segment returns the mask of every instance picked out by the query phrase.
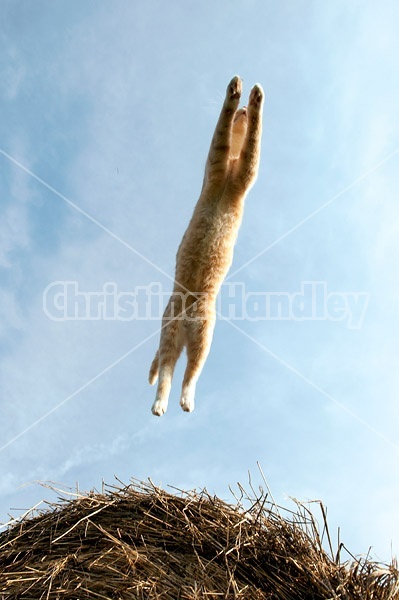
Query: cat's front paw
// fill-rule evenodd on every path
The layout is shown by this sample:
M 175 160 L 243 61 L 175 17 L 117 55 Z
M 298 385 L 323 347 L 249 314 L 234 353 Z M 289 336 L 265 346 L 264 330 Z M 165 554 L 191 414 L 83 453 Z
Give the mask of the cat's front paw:
M 152 407 L 152 413 L 156 416 L 161 416 L 166 412 L 167 408 L 167 404 L 164 400 L 156 399 Z
M 252 89 L 250 93 L 249 100 L 249 106 L 251 107 L 259 110 L 261 106 L 264 97 L 264 93 L 261 85 L 260 84 L 256 84 Z
M 227 90 L 227 98 L 231 101 L 239 101 L 242 93 L 242 81 L 240 77 L 239 76 L 235 76 L 230 82 L 228 87 Z

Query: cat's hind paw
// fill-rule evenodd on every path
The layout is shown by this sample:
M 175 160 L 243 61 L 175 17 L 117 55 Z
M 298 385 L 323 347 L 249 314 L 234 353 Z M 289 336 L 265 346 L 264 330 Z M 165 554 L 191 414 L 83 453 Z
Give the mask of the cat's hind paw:
M 230 101 L 239 101 L 242 93 L 242 81 L 240 77 L 236 75 L 230 82 L 227 89 L 227 99 Z
M 182 394 L 180 402 L 181 407 L 183 411 L 188 412 L 193 412 L 194 408 L 194 393 L 191 393 L 187 391 Z
M 157 416 L 161 416 L 166 412 L 168 403 L 167 402 L 167 401 L 161 399 L 157 399 L 154 403 L 151 410 L 152 410 L 153 415 Z

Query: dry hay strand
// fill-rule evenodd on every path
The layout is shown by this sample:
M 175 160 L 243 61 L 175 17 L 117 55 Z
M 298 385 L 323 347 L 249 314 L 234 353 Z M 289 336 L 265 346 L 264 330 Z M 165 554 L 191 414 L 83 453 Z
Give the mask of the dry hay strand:
M 325 517 L 322 533 L 309 509 L 298 502 L 294 512 L 278 509 L 265 492 L 250 499 L 241 497 L 234 507 L 204 491 L 169 493 L 153 485 L 135 482 L 125 487 L 109 487 L 101 493 L 77 494 L 74 499 L 59 498 L 44 511 L 10 523 L 7 530 L 0 535 L 0 596 L 1 600 L 33 598 L 62 600 L 66 598 L 183 600 L 238 599 L 252 600 L 275 599 L 339 599 L 386 600 L 399 598 L 399 584 L 397 564 L 381 565 L 364 559 L 341 563 L 340 553 L 334 558 L 322 545 L 329 536 Z

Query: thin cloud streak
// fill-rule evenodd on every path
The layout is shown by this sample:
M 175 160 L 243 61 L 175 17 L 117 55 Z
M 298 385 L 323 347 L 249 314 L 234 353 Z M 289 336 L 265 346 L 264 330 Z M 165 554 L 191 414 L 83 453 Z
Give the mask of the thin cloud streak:
M 101 371 L 95 376 L 81 386 L 70 395 L 44 414 L 38 419 L 1 447 L 0 448 L 0 452 L 1 452 L 11 445 L 60 408 L 76 396 L 85 389 L 102 377 L 148 341 L 150 339 L 159 333 L 162 328 L 160 328 L 148 336 L 135 346 Z

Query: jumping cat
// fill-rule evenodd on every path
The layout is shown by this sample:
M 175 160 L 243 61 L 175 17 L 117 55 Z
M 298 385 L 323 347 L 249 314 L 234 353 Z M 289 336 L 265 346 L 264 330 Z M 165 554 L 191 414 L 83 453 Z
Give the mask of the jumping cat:
M 162 416 L 167 408 L 174 368 L 184 346 L 187 352 L 187 365 L 183 380 L 180 404 L 184 411 L 191 412 L 194 408 L 194 398 L 196 384 L 210 349 L 216 317 L 216 297 L 233 259 L 233 250 L 242 218 L 245 196 L 256 179 L 260 155 L 262 120 L 263 91 L 260 85 L 255 85 L 250 92 L 248 107 L 238 108 L 242 90 L 242 80 L 236 75 L 228 85 L 225 99 L 212 140 L 207 160 L 202 190 L 191 219 L 177 252 L 174 289 L 163 316 L 160 344 L 149 371 L 149 381 L 152 386 L 159 376 L 156 398 L 152 408 L 153 415 Z

